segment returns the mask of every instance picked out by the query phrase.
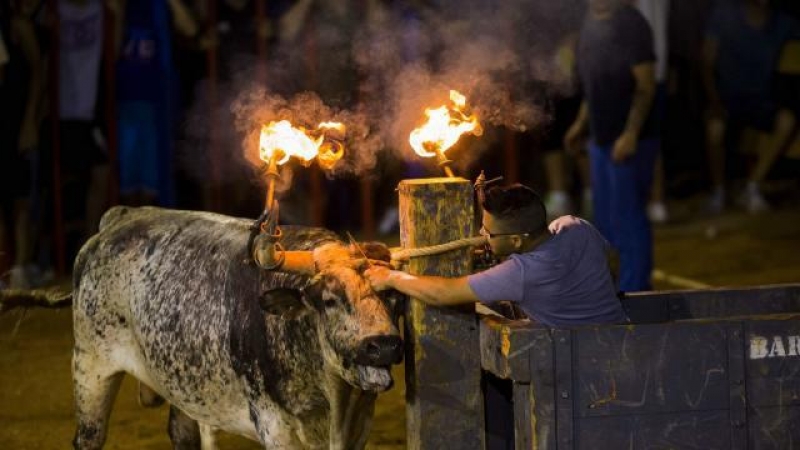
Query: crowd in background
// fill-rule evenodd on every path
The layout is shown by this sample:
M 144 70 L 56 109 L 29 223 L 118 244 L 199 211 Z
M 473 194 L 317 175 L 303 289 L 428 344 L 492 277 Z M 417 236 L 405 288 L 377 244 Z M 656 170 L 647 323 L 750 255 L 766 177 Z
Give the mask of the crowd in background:
M 356 28 L 381 11 L 390 11 L 404 23 L 405 59 L 414 60 L 425 47 L 416 33 L 434 12 L 442 18 L 459 9 L 459 2 L 440 0 L 0 0 L 0 270 L 3 284 L 22 287 L 46 283 L 52 276 L 58 231 L 67 236 L 65 251 L 70 257 L 97 228 L 101 214 L 113 203 L 205 209 L 255 218 L 264 202 L 262 189 L 248 178 L 225 177 L 217 187 L 210 184 L 212 140 L 235 133 L 231 124 L 213 123 L 214 132 L 193 129 L 191 115 L 216 92 L 214 86 L 236 76 L 238 56 L 270 54 L 292 74 L 275 89 L 289 93 L 313 89 L 330 106 L 350 105 L 359 94 L 359 78 L 350 48 Z M 493 144 L 465 175 L 501 173 L 500 150 L 510 139 L 518 162 L 520 180 L 543 193 L 551 216 L 573 213 L 598 221 L 598 227 L 618 248 L 633 245 L 634 260 L 651 259 L 649 224 L 671 220 L 667 199 L 705 193 L 704 214 L 718 214 L 731 205 L 756 214 L 782 204 L 780 193 L 771 199 L 764 188 L 765 179 L 797 179 L 798 140 L 797 114 L 800 109 L 800 38 L 797 2 L 757 0 L 570 0 L 569 17 L 562 17 L 551 47 L 535 56 L 549 58 L 567 81 L 560 89 L 529 83 L 551 118 L 543 125 Z M 358 179 L 325 180 L 322 223 L 330 228 L 355 230 L 366 224 L 358 223 Z M 389 160 L 375 181 L 374 213 L 381 233 L 391 233 L 396 223 L 393 188 L 402 177 L 427 175 L 418 164 Z M 637 105 L 637 78 L 609 79 L 610 66 L 652 61 L 653 96 L 641 105 L 643 117 L 630 118 L 633 107 L 598 109 L 601 102 Z M 638 36 L 634 46 L 592 48 L 591 33 Z M 648 158 L 630 169 L 631 190 L 618 188 L 628 175 L 621 173 L 617 151 Z M 630 146 L 625 148 L 628 128 L 618 130 L 602 120 L 613 115 L 637 127 Z M 597 22 L 604 8 L 624 8 L 630 19 Z M 554 18 L 531 16 L 529 27 Z M 301 177 L 292 191 L 308 189 Z M 636 262 L 649 277 L 648 262 Z M 631 290 L 647 288 L 644 282 L 631 284 Z

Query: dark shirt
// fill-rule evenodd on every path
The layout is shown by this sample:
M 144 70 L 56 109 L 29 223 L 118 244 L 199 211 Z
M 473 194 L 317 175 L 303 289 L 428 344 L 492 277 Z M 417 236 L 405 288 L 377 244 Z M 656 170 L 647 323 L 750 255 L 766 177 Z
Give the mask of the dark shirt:
M 741 103 L 751 104 L 750 99 L 761 101 L 771 101 L 773 97 L 772 85 L 773 77 L 784 43 L 791 38 L 797 38 L 797 22 L 780 12 L 773 12 L 761 28 L 755 28 L 747 22 L 743 5 L 737 3 L 732 5 L 724 4 L 715 9 L 708 23 L 707 36 L 718 43 L 717 59 L 715 67 L 717 86 L 726 105 L 734 105 Z
M 594 142 L 599 145 L 612 144 L 621 134 L 625 127 L 631 107 L 636 84 L 632 70 L 634 66 L 644 63 L 655 62 L 654 46 L 651 30 L 645 18 L 632 6 L 622 6 L 608 19 L 598 20 L 589 15 L 581 30 L 578 47 L 577 60 L 579 76 L 589 109 L 590 130 Z M 640 138 L 650 137 L 655 130 L 651 114 L 640 132 Z
M 509 259 L 492 268 L 468 277 L 469 286 L 481 302 L 488 304 L 498 301 L 514 301 L 529 316 L 548 327 L 565 327 L 590 324 L 610 324 L 627 322 L 627 318 L 616 295 L 616 289 L 607 262 L 608 243 L 591 224 L 582 220 L 580 224 L 565 228 L 530 252 L 512 255 Z

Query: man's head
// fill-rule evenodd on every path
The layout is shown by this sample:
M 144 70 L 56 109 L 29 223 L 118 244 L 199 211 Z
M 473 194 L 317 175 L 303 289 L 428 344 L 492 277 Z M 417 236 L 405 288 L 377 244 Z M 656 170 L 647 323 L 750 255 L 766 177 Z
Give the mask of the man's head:
M 510 254 L 526 250 L 528 246 L 547 231 L 546 210 L 540 197 L 531 189 L 518 184 L 507 187 L 494 187 L 488 190 L 485 195 L 482 233 L 488 237 L 493 252 L 500 256 L 506 256 Z

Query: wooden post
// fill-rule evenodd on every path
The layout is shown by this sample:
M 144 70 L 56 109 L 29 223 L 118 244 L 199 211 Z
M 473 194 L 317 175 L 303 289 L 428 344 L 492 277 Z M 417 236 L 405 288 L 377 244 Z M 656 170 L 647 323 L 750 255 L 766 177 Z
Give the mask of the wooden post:
M 60 40 L 60 29 L 59 2 L 55 0 L 50 0 L 48 4 L 52 17 L 50 62 L 49 97 L 50 119 L 52 146 L 53 190 L 53 215 L 56 273 L 61 275 L 66 273 L 66 239 L 64 227 L 62 185 L 60 128 L 59 113 L 60 94 L 59 90 L 60 62 L 59 44 Z
M 413 299 L 408 302 L 405 319 L 407 427 L 407 449 L 481 449 L 484 445 L 484 430 L 479 339 L 477 320 L 473 305 L 463 308 L 435 308 Z M 473 189 L 470 181 L 460 178 L 433 178 L 402 181 L 399 186 L 399 202 L 401 243 L 404 248 L 414 248 L 445 243 L 473 235 Z M 464 249 L 434 256 L 411 258 L 407 271 L 412 274 L 451 276 L 464 276 L 471 272 L 471 250 Z
M 208 9 L 207 26 L 210 34 L 209 38 L 213 40 L 214 44 L 209 46 L 206 52 L 206 65 L 208 80 L 208 149 L 208 157 L 210 173 L 210 211 L 222 212 L 222 155 L 219 147 L 218 110 L 218 96 L 217 85 L 219 76 L 218 71 L 218 51 L 217 8 L 217 0 L 210 0 L 207 5 Z
M 111 12 L 107 4 L 104 9 L 104 44 L 103 73 L 105 85 L 105 99 L 104 103 L 105 115 L 106 141 L 109 159 L 108 163 L 109 169 L 107 205 L 110 206 L 119 204 L 118 128 L 118 120 L 116 100 L 116 62 L 118 49 L 116 39 L 117 27 L 123 25 L 117 22 L 117 16 Z

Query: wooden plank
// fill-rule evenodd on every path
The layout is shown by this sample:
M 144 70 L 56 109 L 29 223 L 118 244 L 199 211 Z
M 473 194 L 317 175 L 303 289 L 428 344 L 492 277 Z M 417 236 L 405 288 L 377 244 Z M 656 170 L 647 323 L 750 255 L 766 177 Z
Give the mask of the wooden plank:
M 634 323 L 662 322 L 670 320 L 678 320 L 702 318 L 719 318 L 735 316 L 800 312 L 800 284 L 785 284 L 739 288 L 726 288 L 653 292 L 627 294 L 622 298 L 623 305 Z
M 539 450 L 556 450 L 556 385 L 555 378 L 556 374 L 553 338 L 549 329 L 538 329 L 533 332 L 537 337 L 532 341 L 536 343 L 529 350 L 529 357 L 531 381 L 530 399 L 532 426 L 532 448 Z
M 742 323 L 727 325 L 726 331 L 728 346 L 727 352 L 728 356 L 728 377 L 730 397 L 729 412 L 731 443 L 731 450 L 745 449 L 747 445 L 747 410 L 745 376 L 745 360 L 744 327 Z
M 573 354 L 571 332 L 567 330 L 553 330 L 555 373 L 556 432 L 556 447 L 560 450 L 567 450 L 575 448 L 574 435 L 573 400 L 573 367 L 572 362 Z
M 481 385 L 479 334 L 477 319 L 472 306 L 465 308 L 435 308 L 413 299 L 407 303 L 405 336 L 406 352 L 407 449 L 478 449 L 484 446 L 484 414 Z M 404 248 L 414 248 L 444 243 L 473 235 L 473 189 L 470 181 L 462 179 L 435 178 L 420 180 L 403 180 L 398 187 L 401 243 Z M 408 263 L 408 273 L 426 275 L 459 276 L 471 273 L 471 253 L 469 248 L 427 257 L 413 258 Z
M 724 325 L 714 322 L 705 323 L 677 324 L 673 323 L 585 328 L 573 331 L 575 399 L 576 416 L 587 417 L 677 412 L 681 411 L 716 410 L 728 409 L 730 394 L 727 371 L 728 345 Z
M 651 414 L 624 416 L 593 417 L 576 419 L 576 449 L 681 449 L 726 450 L 732 448 L 730 439 L 728 413 L 725 409 L 711 411 L 694 411 L 660 414 Z
M 788 407 L 772 406 L 774 407 L 755 407 L 751 409 L 748 418 L 748 448 L 752 450 L 773 449 L 796 449 L 800 440 L 800 429 L 797 425 L 800 421 L 800 407 L 796 406 Z
M 746 366 L 747 404 L 752 407 L 760 407 L 775 406 L 780 407 L 795 406 L 800 407 L 800 360 L 800 320 L 789 320 L 761 321 L 753 320 L 745 322 Z
M 536 344 L 535 339 L 546 339 L 548 346 L 550 341 L 549 334 L 536 333 L 536 329 L 544 329 L 539 325 L 527 321 L 511 320 L 493 316 L 480 316 L 480 336 L 481 362 L 482 368 L 498 377 L 526 383 L 531 380 L 529 359 L 530 349 Z
M 535 424 L 533 419 L 532 408 L 535 401 L 530 383 L 521 383 L 513 382 L 513 389 L 514 425 L 514 437 L 515 441 L 514 448 L 517 450 L 529 450 L 534 449 L 533 440 L 534 433 L 533 428 Z

